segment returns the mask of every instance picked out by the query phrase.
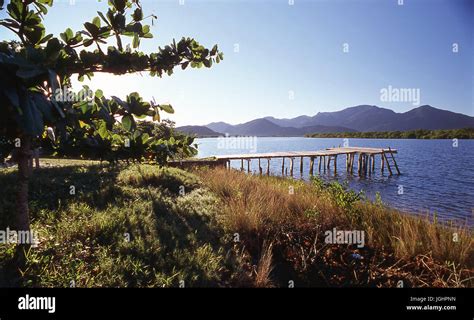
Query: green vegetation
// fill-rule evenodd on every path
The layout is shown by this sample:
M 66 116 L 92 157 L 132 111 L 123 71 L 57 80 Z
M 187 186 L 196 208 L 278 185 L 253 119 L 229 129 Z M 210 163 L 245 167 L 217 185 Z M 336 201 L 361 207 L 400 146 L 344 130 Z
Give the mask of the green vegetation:
M 381 202 L 371 203 L 336 183 L 326 184 L 316 178 L 311 184 L 286 178 L 250 176 L 232 170 L 200 168 L 191 173 L 175 168 L 160 168 L 154 165 L 137 164 L 109 166 L 93 161 L 46 159 L 33 177 L 30 190 L 32 229 L 39 232 L 40 241 L 37 247 L 30 248 L 23 264 L 16 264 L 14 245 L 0 245 L 0 286 L 70 286 L 72 282 L 79 287 L 102 286 L 172 287 L 217 286 L 287 287 L 291 279 L 298 286 L 395 286 L 402 279 L 405 286 L 437 286 L 441 287 L 472 286 L 474 261 L 472 233 L 462 228 L 448 228 L 386 208 Z M 11 226 L 14 216 L 15 168 L 0 169 L 0 182 L 3 186 L 0 207 L 0 230 Z M 324 231 L 335 227 L 341 230 L 365 230 L 367 244 L 362 248 L 352 245 L 333 245 L 324 243 Z M 452 232 L 459 232 L 459 242 L 452 242 Z M 75 185 L 76 194 L 70 195 L 70 185 Z
M 136 91 L 128 94 L 125 99 L 113 96 L 107 98 L 99 88 L 93 93 L 86 85 L 78 91 L 71 90 L 72 78 L 77 76 L 79 81 L 93 77 L 96 72 L 118 75 L 146 72 L 153 77 L 171 76 L 176 68 L 208 68 L 224 59 L 216 44 L 209 50 L 191 38 L 183 38 L 152 53 L 139 51 L 140 41 L 153 38 L 146 21 L 154 22 L 156 15 L 146 16 L 139 0 L 109 0 L 106 14 L 92 9 L 90 13 L 98 15 L 83 24 L 83 29 L 75 32 L 69 27 L 57 37 L 47 33 L 43 22 L 54 0 L 10 0 L 5 8 L 5 0 L 0 0 L 0 11 L 5 10 L 5 19 L 0 19 L 0 26 L 12 32 L 17 36 L 16 40 L 0 42 L 0 77 L 2 85 L 0 89 L 1 110 L 0 125 L 0 161 L 15 146 L 19 171 L 17 183 L 17 220 L 14 225 L 20 230 L 28 230 L 30 222 L 28 208 L 29 167 L 28 163 L 39 139 L 48 136 L 54 146 L 66 155 L 86 155 L 97 154 L 99 158 L 111 161 L 122 159 L 140 160 L 144 157 L 163 163 L 178 150 L 190 151 L 192 139 L 185 137 L 177 141 L 173 135 L 167 140 L 149 133 L 136 121 L 148 118 L 160 122 L 162 112 L 173 113 L 172 105 L 144 101 Z M 47 131 L 48 126 L 54 134 Z
M 198 178 L 192 174 L 173 168 L 159 170 L 156 166 L 144 165 L 113 167 L 80 161 L 58 160 L 47 160 L 34 176 L 30 192 L 31 200 L 32 229 L 40 233 L 41 242 L 37 248 L 31 248 L 26 255 L 26 263 L 21 272 L 23 276 L 19 278 L 11 264 L 14 259 L 14 245 L 0 247 L 0 262 L 4 278 L 0 281 L 2 285 L 51 286 L 70 286 L 72 280 L 78 286 L 178 286 L 181 279 L 188 286 L 220 285 L 225 260 L 221 232 L 216 222 L 216 197 L 201 188 Z M 4 229 L 11 224 L 15 204 L 10 197 L 2 197 L 0 209 L 0 228 Z M 3 194 L 13 194 L 14 169 L 6 169 L 0 173 L 0 182 L 9 184 Z M 75 185 L 77 192 L 74 196 L 69 194 L 69 185 Z M 185 195 L 180 195 L 180 186 L 184 186 Z
M 441 130 L 428 130 L 422 129 L 407 131 L 396 131 L 374 132 L 349 132 L 327 133 L 314 133 L 305 135 L 306 137 L 317 138 L 360 138 L 383 139 L 456 139 L 474 139 L 474 128 L 465 128 L 461 129 Z

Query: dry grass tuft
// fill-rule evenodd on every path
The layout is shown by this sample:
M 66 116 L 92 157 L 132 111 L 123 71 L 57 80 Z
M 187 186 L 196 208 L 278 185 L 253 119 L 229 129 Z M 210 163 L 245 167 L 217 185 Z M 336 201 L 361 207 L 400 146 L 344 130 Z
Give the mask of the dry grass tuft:
M 264 242 L 262 249 L 262 253 L 259 261 L 257 267 L 255 278 L 254 286 L 260 288 L 273 287 L 273 283 L 271 279 L 270 275 L 273 269 L 272 262 L 272 243 Z
M 430 286 L 451 287 L 472 286 L 474 277 L 474 242 L 471 230 L 461 227 L 445 226 L 422 217 L 416 217 L 401 213 L 382 204 L 359 200 L 355 194 L 346 191 L 339 184 L 325 185 L 320 182 L 310 183 L 277 177 L 253 176 L 236 171 L 217 168 L 210 170 L 200 170 L 196 172 L 207 187 L 221 199 L 219 220 L 228 232 L 241 234 L 242 247 L 258 262 L 254 279 L 255 286 L 270 286 L 271 261 L 287 269 L 278 271 L 284 274 L 296 273 L 309 285 L 356 285 L 395 286 L 398 280 L 404 280 L 411 286 Z M 328 245 L 324 243 L 324 232 L 334 227 L 340 230 L 361 230 L 365 232 L 365 247 L 359 250 L 353 246 Z M 355 255 L 361 257 L 356 261 L 351 257 Z M 458 241 L 452 241 L 455 233 Z M 261 255 L 262 242 L 265 246 Z

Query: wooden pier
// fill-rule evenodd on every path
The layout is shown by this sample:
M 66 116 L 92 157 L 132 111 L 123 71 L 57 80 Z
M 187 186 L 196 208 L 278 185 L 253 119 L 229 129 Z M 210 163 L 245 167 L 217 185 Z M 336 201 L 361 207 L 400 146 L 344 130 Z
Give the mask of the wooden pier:
M 303 170 L 304 158 L 309 158 L 309 171 L 310 175 L 314 175 L 315 161 L 318 161 L 318 169 L 319 173 L 331 172 L 331 162 L 334 174 L 337 175 L 337 160 L 338 156 L 345 156 L 346 160 L 346 172 L 353 175 L 354 170 L 354 166 L 357 157 L 357 174 L 360 176 L 372 175 L 375 171 L 376 156 L 380 157 L 380 170 L 383 175 L 386 165 L 389 175 L 393 175 L 393 171 L 389 160 L 390 157 L 397 174 L 400 175 L 400 171 L 394 156 L 397 152 L 397 149 L 392 149 L 357 147 L 339 147 L 337 148 L 329 148 L 324 150 L 310 151 L 279 152 L 265 153 L 238 154 L 234 155 L 224 155 L 216 156 L 218 162 L 230 169 L 230 160 L 240 160 L 240 170 L 245 171 L 244 161 L 247 169 L 250 174 L 251 168 L 251 161 L 254 160 L 258 161 L 259 174 L 263 174 L 262 162 L 266 162 L 266 174 L 270 176 L 270 163 L 271 159 L 282 158 L 282 175 L 287 175 L 289 169 L 289 174 L 293 177 L 294 169 L 294 159 L 299 157 L 299 170 L 301 175 L 303 175 Z M 287 158 L 290 166 L 285 168 Z

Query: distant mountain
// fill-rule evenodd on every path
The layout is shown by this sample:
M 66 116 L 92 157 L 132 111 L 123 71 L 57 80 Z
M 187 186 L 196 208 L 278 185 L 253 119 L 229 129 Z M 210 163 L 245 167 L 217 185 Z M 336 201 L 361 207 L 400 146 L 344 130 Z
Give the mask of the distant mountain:
M 305 115 L 289 119 L 279 119 L 272 117 L 267 117 L 253 120 L 242 124 L 234 125 L 223 122 L 216 122 L 205 125 L 211 130 L 232 135 L 282 136 L 301 136 L 307 133 L 347 132 L 360 131 L 364 132 L 373 131 L 403 131 L 421 129 L 456 129 L 470 127 L 474 127 L 474 117 L 439 109 L 426 105 L 419 107 L 403 113 L 397 113 L 389 109 L 368 105 L 360 105 L 333 112 L 320 112 L 311 117 Z
M 242 124 L 236 125 L 226 131 L 228 133 L 231 135 L 241 135 L 264 136 L 298 136 L 302 134 L 298 128 L 288 127 L 282 127 L 273 123 L 266 119 L 261 118 L 247 122 Z
M 428 105 L 425 105 L 401 114 L 398 114 L 398 119 L 391 123 L 386 125 L 387 130 L 398 130 L 403 131 L 421 128 L 422 129 L 429 129 L 433 130 L 440 129 L 457 129 L 470 127 L 474 127 L 474 118 L 466 115 L 445 110 L 437 109 Z
M 298 128 L 306 126 L 311 125 L 311 121 L 312 117 L 305 115 L 301 116 L 299 116 L 295 118 L 287 119 L 279 119 L 272 117 L 265 117 L 264 119 L 271 121 L 273 123 L 283 127 L 294 127 Z
M 223 135 L 210 129 L 205 126 L 182 126 L 176 128 L 177 131 L 185 133 L 189 135 L 195 135 L 198 137 L 215 137 Z
M 335 125 L 346 126 L 356 130 L 365 132 L 370 131 L 401 131 L 421 129 L 455 129 L 469 127 L 474 127 L 474 117 L 435 108 L 427 105 L 416 108 L 404 113 L 396 113 L 391 110 L 374 106 L 363 105 L 344 109 L 340 111 L 319 113 L 309 122 L 313 124 Z
M 304 135 L 308 133 L 326 133 L 347 132 L 356 132 L 358 131 L 347 127 L 335 126 L 315 125 L 311 126 L 306 126 L 298 129 L 301 131 L 302 135 Z
M 266 118 L 260 118 L 242 124 L 234 125 L 227 124 L 222 122 L 218 123 L 213 123 L 206 126 L 217 132 L 219 128 L 223 134 L 253 136 L 302 136 L 308 133 L 319 132 L 317 133 L 336 132 L 353 132 L 354 130 L 346 127 L 318 125 L 314 126 L 307 126 L 299 128 L 282 126 L 278 125 Z
M 382 126 L 387 124 L 393 122 L 397 115 L 394 111 L 376 106 L 361 105 L 359 106 L 351 107 L 340 111 L 332 112 L 321 112 L 312 117 L 310 123 L 313 125 L 327 125 L 348 127 L 360 131 L 374 131 L 373 126 Z
M 223 133 L 228 132 L 230 131 L 228 130 L 232 130 L 233 126 L 233 125 L 223 122 L 212 122 L 214 123 L 209 123 L 206 127 L 214 131 Z

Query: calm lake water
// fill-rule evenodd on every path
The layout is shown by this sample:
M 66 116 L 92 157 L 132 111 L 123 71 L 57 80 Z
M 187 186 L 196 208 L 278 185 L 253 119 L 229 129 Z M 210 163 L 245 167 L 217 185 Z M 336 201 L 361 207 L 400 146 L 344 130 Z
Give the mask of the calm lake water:
M 390 177 L 386 167 L 383 177 L 380 172 L 380 157 L 376 158 L 375 174 L 361 179 L 355 175 L 347 175 L 345 169 L 345 155 L 338 157 L 338 172 L 335 178 L 332 170 L 330 174 L 320 174 L 326 180 L 336 179 L 340 182 L 347 182 L 349 187 L 356 191 L 363 190 L 369 199 L 375 199 L 375 193 L 379 192 L 384 203 L 413 214 L 435 215 L 444 220 L 454 220 L 458 223 L 474 225 L 474 173 L 472 165 L 474 158 L 474 140 L 458 140 L 458 146 L 454 148 L 452 140 L 354 139 L 347 139 L 350 147 L 372 147 L 397 149 L 399 153 L 395 156 L 401 172 L 401 176 L 394 175 Z M 219 138 L 197 139 L 199 153 L 198 157 L 205 157 L 219 155 L 249 153 L 256 152 L 260 153 L 282 151 L 308 151 L 317 150 L 344 145 L 344 140 L 337 138 L 331 139 L 292 137 L 258 137 L 255 145 L 251 144 L 245 149 L 237 149 L 238 144 L 245 146 L 241 141 L 234 145 Z M 294 178 L 309 179 L 309 157 L 304 160 L 304 170 L 303 177 L 300 176 L 299 158 L 295 158 L 294 169 Z M 272 159 L 271 164 L 271 174 L 276 175 L 281 175 L 281 159 Z M 252 161 L 251 169 L 258 174 L 258 161 Z M 240 161 L 232 161 L 231 165 L 236 168 L 240 168 Z M 265 173 L 267 162 L 262 160 L 262 166 Z M 403 194 L 399 194 L 400 186 L 403 186 Z M 354 170 L 357 171 L 357 161 L 354 165 Z M 290 164 L 287 158 L 285 168 Z M 317 165 L 315 165 L 315 174 L 317 174 Z

